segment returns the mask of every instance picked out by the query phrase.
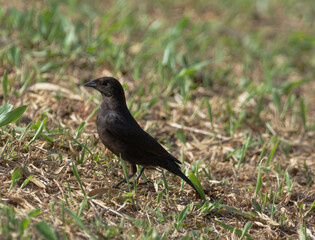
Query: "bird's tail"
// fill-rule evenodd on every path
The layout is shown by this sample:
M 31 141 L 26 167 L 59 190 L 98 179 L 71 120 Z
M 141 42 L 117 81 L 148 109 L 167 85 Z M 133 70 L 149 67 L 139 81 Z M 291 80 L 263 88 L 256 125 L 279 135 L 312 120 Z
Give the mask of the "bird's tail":
M 169 160 L 163 159 L 164 160 L 163 163 L 165 164 L 161 164 L 161 168 L 162 167 L 166 169 L 176 175 L 180 177 L 187 183 L 200 195 L 200 194 L 196 187 L 195 186 L 187 176 L 180 170 L 180 166 L 175 162 Z

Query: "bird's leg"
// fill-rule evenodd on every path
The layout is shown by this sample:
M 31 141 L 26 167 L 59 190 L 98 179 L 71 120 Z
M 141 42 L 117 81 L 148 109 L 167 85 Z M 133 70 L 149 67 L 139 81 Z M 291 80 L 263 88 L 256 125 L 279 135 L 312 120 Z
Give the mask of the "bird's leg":
M 144 171 L 145 168 L 143 166 L 139 173 L 136 177 L 134 181 L 134 183 L 137 183 L 139 179 Z
M 133 182 L 133 184 L 136 184 L 144 172 L 145 168 L 144 166 L 140 171 L 139 173 Z M 146 182 L 140 183 L 138 184 L 141 185 L 146 185 L 150 182 L 148 181 L 150 180 L 146 179 Z
M 131 168 L 132 166 L 132 173 L 128 175 L 128 179 L 129 179 L 134 176 L 137 171 L 136 165 L 132 165 Z M 125 179 L 124 177 L 122 180 L 112 186 L 114 188 L 119 188 L 119 187 L 122 183 L 126 183 L 127 181 L 126 177 Z

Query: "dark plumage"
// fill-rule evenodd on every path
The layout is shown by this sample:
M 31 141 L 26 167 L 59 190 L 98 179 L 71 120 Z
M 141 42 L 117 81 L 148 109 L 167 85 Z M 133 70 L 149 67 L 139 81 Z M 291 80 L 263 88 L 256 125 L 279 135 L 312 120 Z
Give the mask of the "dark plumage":
M 196 188 L 189 178 L 184 175 L 180 169 L 179 165 L 181 162 L 164 149 L 157 141 L 140 127 L 127 108 L 124 91 L 119 81 L 111 77 L 102 77 L 85 83 L 85 86 L 94 88 L 99 91 L 102 95 L 103 100 L 97 114 L 97 130 L 102 143 L 112 152 L 116 155 L 131 164 L 132 172 L 129 176 L 130 177 L 134 176 L 137 171 L 136 165 L 140 165 L 143 166 L 135 181 L 139 179 L 145 168 L 157 167 L 161 167 L 179 176 L 193 188 L 198 193 Z M 124 179 L 112 187 L 117 187 L 122 183 L 127 181 Z

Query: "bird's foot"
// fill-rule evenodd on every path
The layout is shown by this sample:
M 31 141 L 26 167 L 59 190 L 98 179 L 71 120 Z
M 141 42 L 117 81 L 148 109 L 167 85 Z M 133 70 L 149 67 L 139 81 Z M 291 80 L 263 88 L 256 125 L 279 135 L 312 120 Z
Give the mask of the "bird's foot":
M 119 189 L 120 189 L 119 185 L 118 184 L 114 184 L 113 186 L 112 184 L 112 188 Z
M 139 173 L 136 177 L 134 181 L 129 181 L 129 182 L 132 188 L 135 184 L 137 184 L 138 181 L 144 171 L 145 168 L 143 167 Z M 120 189 L 119 186 L 123 183 L 127 183 L 126 177 L 125 179 L 124 177 L 121 181 L 116 184 L 113 185 L 112 188 Z M 129 179 L 134 176 L 135 172 L 132 173 L 128 175 L 128 179 Z M 148 181 L 143 184 L 142 182 L 141 185 L 145 185 L 149 182 Z M 136 171 L 136 168 L 135 169 Z
M 122 180 L 112 186 L 112 188 L 120 189 L 119 188 L 119 186 L 123 183 L 127 183 L 127 179 L 125 178 L 122 179 Z M 134 176 L 134 173 L 132 173 L 128 175 L 128 179 L 129 179 Z
M 144 186 L 149 184 L 151 182 L 149 181 L 145 181 L 147 182 L 136 183 L 139 185 L 143 185 Z

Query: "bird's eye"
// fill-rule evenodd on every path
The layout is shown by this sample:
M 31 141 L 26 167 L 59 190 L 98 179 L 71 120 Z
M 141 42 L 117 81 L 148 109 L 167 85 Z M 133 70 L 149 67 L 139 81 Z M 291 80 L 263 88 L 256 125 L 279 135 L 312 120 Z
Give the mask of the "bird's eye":
M 108 82 L 104 81 L 103 82 L 102 80 L 101 85 L 106 86 L 107 86 Z

